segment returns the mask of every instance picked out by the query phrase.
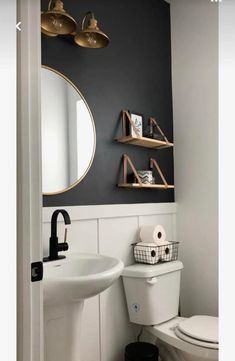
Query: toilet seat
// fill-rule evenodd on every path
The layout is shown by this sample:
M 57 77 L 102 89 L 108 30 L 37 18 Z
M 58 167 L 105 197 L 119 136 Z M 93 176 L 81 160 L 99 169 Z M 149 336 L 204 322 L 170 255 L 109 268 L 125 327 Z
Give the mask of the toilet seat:
M 177 337 L 178 337 L 184 341 L 198 346 L 212 349 L 218 349 L 219 347 L 218 343 L 208 342 L 203 341 L 195 338 L 190 337 L 182 332 L 181 331 L 178 324 L 176 326 L 174 330 L 174 331 Z
M 176 325 L 174 329 L 176 336 L 185 341 L 198 346 L 213 349 L 219 349 L 218 336 L 218 318 L 209 316 L 193 316 Z
M 194 339 L 200 340 L 200 341 L 208 343 L 218 344 L 218 318 L 216 317 L 201 315 L 196 315 L 198 316 L 193 316 L 180 323 L 178 326 L 178 331 L 182 334 Z

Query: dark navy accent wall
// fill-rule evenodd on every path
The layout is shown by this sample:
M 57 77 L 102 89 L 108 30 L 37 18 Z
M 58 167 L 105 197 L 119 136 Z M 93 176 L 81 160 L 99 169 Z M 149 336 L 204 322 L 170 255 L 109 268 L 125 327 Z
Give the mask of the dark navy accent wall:
M 43 206 L 113 204 L 160 202 L 174 202 L 174 190 L 130 189 L 123 189 L 116 186 L 121 175 L 121 158 L 124 153 L 129 155 L 138 169 L 148 169 L 148 161 L 151 156 L 158 161 L 169 183 L 173 183 L 173 149 L 157 150 L 151 150 L 140 147 L 117 143 L 114 139 L 121 134 L 118 120 L 121 109 L 130 109 L 145 114 L 146 120 L 150 116 L 156 117 L 169 140 L 173 141 L 173 131 L 171 69 L 170 14 L 170 6 L 163 0 L 64 0 L 65 9 L 78 21 L 80 26 L 83 16 L 88 10 L 93 10 L 99 22 L 100 28 L 107 33 L 111 40 L 110 45 L 106 48 L 97 50 L 80 48 L 74 44 L 72 37 L 59 38 L 49 38 L 42 35 L 42 64 L 47 65 L 59 71 L 69 78 L 81 91 L 89 105 L 94 117 L 97 134 L 97 146 L 94 161 L 90 170 L 82 182 L 72 189 L 59 195 L 43 196 Z M 46 9 L 48 1 L 42 0 L 42 10 Z

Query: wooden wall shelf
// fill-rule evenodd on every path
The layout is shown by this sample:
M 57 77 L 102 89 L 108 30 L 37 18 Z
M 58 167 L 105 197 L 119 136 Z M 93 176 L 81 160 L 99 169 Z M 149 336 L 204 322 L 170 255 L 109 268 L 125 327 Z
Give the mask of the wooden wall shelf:
M 158 189 L 162 189 L 164 190 L 169 189 L 173 189 L 175 185 L 169 185 L 166 180 L 158 164 L 155 160 L 151 158 L 150 161 L 150 168 L 153 169 L 155 168 L 159 175 L 163 183 L 161 184 L 143 184 L 141 180 L 134 165 L 129 157 L 125 154 L 123 156 L 123 180 L 122 182 L 118 184 L 118 187 L 130 188 L 134 188 L 139 189 L 139 188 Z M 127 178 L 128 164 L 137 179 L 137 183 L 129 183 L 127 182 Z
M 158 130 L 164 139 L 165 140 L 158 140 L 151 138 L 144 137 L 139 135 L 138 131 L 135 126 L 128 111 L 126 110 L 122 110 L 122 118 L 121 116 L 122 124 L 122 137 L 117 139 L 117 141 L 121 143 L 128 144 L 154 149 L 160 149 L 172 147 L 175 145 L 173 143 L 169 142 L 167 138 L 160 127 L 155 118 L 149 118 L 149 122 L 153 124 Z M 127 124 L 128 122 L 130 126 L 132 126 L 135 136 L 127 135 Z
M 174 145 L 173 143 L 167 142 L 145 137 L 136 137 L 128 136 L 124 136 L 121 138 L 117 139 L 117 141 L 121 143 L 135 145 L 147 148 L 158 149 L 173 147 Z
M 174 189 L 174 185 L 155 184 L 148 184 L 150 185 L 145 184 L 133 183 L 120 183 L 119 182 L 118 187 L 131 188 L 140 188 L 157 189 Z

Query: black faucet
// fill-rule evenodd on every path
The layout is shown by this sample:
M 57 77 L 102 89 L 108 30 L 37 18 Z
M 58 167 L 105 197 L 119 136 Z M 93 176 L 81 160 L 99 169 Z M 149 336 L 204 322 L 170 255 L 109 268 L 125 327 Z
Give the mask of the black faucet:
M 60 259 L 64 259 L 66 257 L 63 255 L 58 255 L 58 252 L 68 250 L 68 244 L 66 241 L 67 229 L 65 229 L 65 241 L 62 243 L 58 243 L 57 230 L 57 219 L 60 212 L 63 216 L 65 225 L 66 224 L 71 224 L 70 216 L 69 215 L 67 211 L 63 209 L 59 209 L 55 211 L 54 211 L 51 218 L 51 236 L 49 240 L 49 256 L 44 258 L 43 260 L 44 262 L 56 260 Z

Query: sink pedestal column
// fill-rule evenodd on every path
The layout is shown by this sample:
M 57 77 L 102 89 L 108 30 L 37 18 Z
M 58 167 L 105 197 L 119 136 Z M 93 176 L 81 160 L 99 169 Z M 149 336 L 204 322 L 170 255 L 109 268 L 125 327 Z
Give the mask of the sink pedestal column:
M 44 337 L 45 357 L 45 361 L 80 361 L 80 354 L 81 346 L 80 348 L 81 332 L 81 320 L 84 302 L 83 300 L 76 303 L 58 306 L 44 306 Z

